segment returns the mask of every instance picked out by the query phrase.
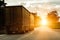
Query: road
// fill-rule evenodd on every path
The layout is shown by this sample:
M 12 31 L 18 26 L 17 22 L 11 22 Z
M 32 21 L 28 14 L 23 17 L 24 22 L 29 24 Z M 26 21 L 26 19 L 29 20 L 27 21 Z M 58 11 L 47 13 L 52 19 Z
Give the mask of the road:
M 0 40 L 60 40 L 60 29 L 52 29 L 47 27 L 45 28 L 38 27 L 40 28 L 35 28 L 35 30 L 31 32 L 24 34 L 12 35 L 8 35 L 4 34 L 0 35 Z

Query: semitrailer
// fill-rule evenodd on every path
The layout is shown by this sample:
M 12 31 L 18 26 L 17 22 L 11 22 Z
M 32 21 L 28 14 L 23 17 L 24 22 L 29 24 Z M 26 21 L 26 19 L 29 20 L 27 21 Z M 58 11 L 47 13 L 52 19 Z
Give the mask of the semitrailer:
M 32 24 L 30 21 L 31 21 L 31 17 L 30 16 L 31 14 L 30 14 L 31 12 L 28 11 L 25 7 L 22 6 L 21 4 L 20 6 L 7 6 L 5 7 L 5 27 L 6 27 L 6 33 L 11 34 L 12 32 L 14 35 L 15 33 L 25 33 L 25 32 L 28 32 L 30 30 L 34 29 L 34 27 L 32 28 L 33 25 L 32 26 L 30 24 Z M 34 17 L 32 18 L 32 21 L 34 21 Z M 34 15 L 33 15 L 34 16 Z M 31 29 L 32 28 L 32 29 Z

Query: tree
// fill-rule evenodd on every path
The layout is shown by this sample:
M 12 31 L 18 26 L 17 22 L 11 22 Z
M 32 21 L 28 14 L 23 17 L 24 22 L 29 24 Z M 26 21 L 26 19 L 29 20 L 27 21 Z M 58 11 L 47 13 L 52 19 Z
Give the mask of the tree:
M 52 11 L 48 13 L 47 17 L 48 21 L 51 21 L 48 23 L 57 23 L 59 18 L 58 17 L 57 11 L 55 10 L 56 11 Z

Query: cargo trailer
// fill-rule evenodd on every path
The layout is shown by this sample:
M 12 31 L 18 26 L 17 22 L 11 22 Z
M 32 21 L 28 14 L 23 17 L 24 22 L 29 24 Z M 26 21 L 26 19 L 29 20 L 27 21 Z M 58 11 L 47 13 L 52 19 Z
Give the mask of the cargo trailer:
M 18 33 L 24 33 L 30 31 L 28 30 L 32 30 L 29 28 L 33 26 L 30 26 L 30 20 L 31 20 L 30 16 L 30 12 L 24 7 L 20 5 L 21 6 L 6 6 L 5 9 L 5 21 L 6 33 L 10 34 L 13 33 L 13 34 Z M 34 29 L 34 28 L 33 27 L 33 29 Z

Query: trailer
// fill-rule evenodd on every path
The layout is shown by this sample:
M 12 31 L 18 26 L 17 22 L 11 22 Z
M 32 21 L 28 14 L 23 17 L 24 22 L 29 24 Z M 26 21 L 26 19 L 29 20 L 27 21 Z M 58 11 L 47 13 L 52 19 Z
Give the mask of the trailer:
M 30 28 L 33 26 L 30 26 L 30 22 L 31 18 L 30 17 L 30 13 L 26 8 L 21 5 L 19 6 L 6 6 L 5 9 L 5 21 L 6 33 L 10 34 L 13 33 L 13 34 L 18 33 L 24 33 L 30 31 L 28 30 L 32 30 Z M 33 27 L 33 29 L 34 29 L 34 28 Z
M 34 18 L 35 20 L 34 13 L 30 13 L 30 28 L 28 29 L 33 30 L 34 30 L 35 25 L 35 21 Z

